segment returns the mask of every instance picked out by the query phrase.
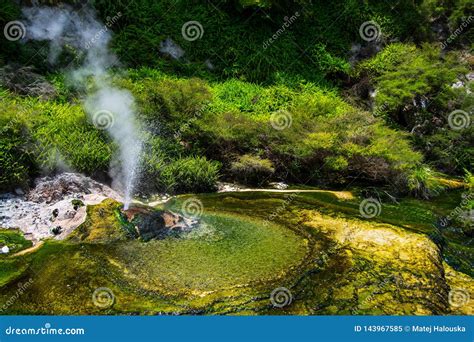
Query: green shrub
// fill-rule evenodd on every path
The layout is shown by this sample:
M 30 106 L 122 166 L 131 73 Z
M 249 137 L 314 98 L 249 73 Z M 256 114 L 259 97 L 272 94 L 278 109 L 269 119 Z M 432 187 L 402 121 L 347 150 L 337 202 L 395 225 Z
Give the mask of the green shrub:
M 232 162 L 230 167 L 230 171 L 234 178 L 240 182 L 244 184 L 259 186 L 264 185 L 269 182 L 269 178 L 274 174 L 275 170 L 271 161 L 267 159 L 263 159 L 258 156 L 248 155 L 244 155 L 239 157 L 236 161 Z
M 425 44 L 420 48 L 410 44 L 395 43 L 388 46 L 373 58 L 360 64 L 359 69 L 369 73 L 373 78 L 377 92 L 375 98 L 375 105 L 378 110 L 379 114 L 385 114 L 395 121 L 411 130 L 415 125 L 420 124 L 433 116 L 433 112 L 440 114 L 444 112 L 448 100 L 453 97 L 455 90 L 451 89 L 451 84 L 455 82 L 458 76 L 466 74 L 468 70 L 461 65 L 456 54 L 448 53 L 442 57 L 440 48 L 434 45 Z M 429 103 L 429 110 L 424 106 Z
M 220 163 L 214 161 L 210 161 L 203 157 L 187 157 L 181 158 L 168 162 L 159 159 L 154 156 L 152 161 L 147 158 L 142 175 L 142 190 L 149 193 L 158 192 L 175 193 L 206 192 L 214 192 L 217 188 L 217 183 L 219 176 Z
M 373 58 L 360 64 L 358 70 L 369 74 L 376 88 L 375 105 L 375 113 L 413 133 L 413 138 L 417 148 L 424 153 L 428 162 L 442 171 L 452 174 L 461 174 L 464 168 L 471 168 L 474 152 L 472 147 L 474 136 L 472 126 L 461 131 L 451 129 L 448 125 L 449 114 L 454 110 L 463 110 L 469 113 L 474 105 L 474 100 L 469 93 L 472 89 L 472 84 L 466 81 L 464 76 L 467 72 L 467 68 L 461 63 L 456 53 L 447 53 L 442 55 L 439 47 L 432 45 L 425 44 L 420 48 L 410 44 L 395 43 L 388 46 L 379 54 Z M 457 88 L 451 85 L 459 79 L 465 81 L 465 86 Z
M 174 185 L 172 186 L 173 192 L 177 193 L 198 192 L 212 192 L 217 190 L 217 182 L 219 175 L 220 163 L 215 161 L 210 161 L 203 157 L 187 157 L 173 161 L 167 168 L 167 172 L 170 172 L 173 177 Z
M 27 187 L 30 177 L 35 171 L 35 167 L 34 158 L 26 124 L 22 115 L 21 107 L 14 103 L 0 100 L 0 191 L 8 191 L 18 187 Z M 2 92 L 1 95 L 6 95 L 6 92 Z
M 439 173 L 434 171 L 430 168 L 426 166 L 421 166 L 416 168 L 409 174 L 408 179 L 408 186 L 411 192 L 416 196 L 424 199 L 428 199 L 432 197 L 440 194 L 445 188 L 443 184 L 439 179 L 443 176 Z
M 139 70 L 130 70 L 128 78 L 116 80 L 118 84 L 129 89 L 133 94 L 137 101 L 137 105 L 140 110 L 140 117 L 144 123 L 146 129 L 157 134 L 170 137 L 177 134 L 181 135 L 194 120 L 201 115 L 202 111 L 212 99 L 212 95 L 206 82 L 196 78 L 186 79 L 178 79 L 170 77 L 151 69 L 144 68 Z
M 464 180 L 469 190 L 470 189 L 472 192 L 474 189 L 474 176 L 471 171 L 465 170 L 465 175 Z
M 48 173 L 58 170 L 66 170 L 71 169 L 89 174 L 107 171 L 110 159 L 113 152 L 113 147 L 104 133 L 96 129 L 93 125 L 89 123 L 85 113 L 79 105 L 74 105 L 39 101 L 28 98 L 14 97 L 4 90 L 0 102 L 0 128 L 2 132 L 0 139 L 0 169 L 2 170 L 0 183 L 2 188 L 11 188 L 17 186 L 26 186 L 30 178 L 42 173 Z
M 31 241 L 25 239 L 23 234 L 20 230 L 14 229 L 0 229 L 0 247 L 5 245 L 9 247 L 10 253 L 15 253 L 27 248 L 31 247 L 33 245 Z

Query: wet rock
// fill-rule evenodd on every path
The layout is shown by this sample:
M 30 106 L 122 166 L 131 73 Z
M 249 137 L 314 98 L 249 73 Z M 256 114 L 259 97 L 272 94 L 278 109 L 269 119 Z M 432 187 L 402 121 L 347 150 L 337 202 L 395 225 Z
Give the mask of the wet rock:
M 44 177 L 40 178 L 35 181 L 35 186 L 27 195 L 27 200 L 38 203 L 51 203 L 59 201 L 67 197 L 81 197 L 88 194 L 97 194 L 120 200 L 120 195 L 107 186 L 91 179 L 91 178 L 75 173 L 63 173 L 52 177 Z
M 283 182 L 273 182 L 269 183 L 269 186 L 275 189 L 282 190 L 284 190 L 288 188 L 288 184 L 287 184 Z
M 33 71 L 33 67 L 29 67 L 12 65 L 8 65 L 0 69 L 0 83 L 5 87 L 15 93 L 28 96 L 38 97 L 44 100 L 50 100 L 56 97 L 57 95 L 56 89 L 42 76 Z
M 57 226 L 51 229 L 51 233 L 56 236 L 62 233 L 63 230 L 61 226 Z
M 350 52 L 349 62 L 353 65 L 360 61 L 371 57 L 378 53 L 382 49 L 383 45 L 382 40 L 376 40 L 376 41 L 368 43 L 364 45 L 358 44 L 352 44 Z
M 162 239 L 170 236 L 174 236 L 178 237 L 181 234 L 190 231 L 199 224 L 197 220 L 190 219 L 170 211 L 157 210 L 150 207 L 140 206 L 135 206 L 123 212 L 128 222 L 134 225 L 136 231 L 139 237 L 145 241 L 148 241 L 154 239 Z
M 218 188 L 218 192 L 229 192 L 238 191 L 242 189 L 243 189 L 243 187 L 237 184 L 231 183 L 222 182 L 218 182 L 217 185 Z

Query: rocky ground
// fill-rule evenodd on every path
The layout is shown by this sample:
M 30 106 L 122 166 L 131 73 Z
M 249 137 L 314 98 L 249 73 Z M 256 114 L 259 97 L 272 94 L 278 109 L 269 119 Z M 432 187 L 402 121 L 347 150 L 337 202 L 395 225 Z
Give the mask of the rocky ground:
M 109 187 L 82 175 L 74 173 L 63 173 L 57 176 L 40 178 L 36 180 L 35 185 L 28 193 L 24 194 L 20 192 L 0 195 L 0 226 L 7 228 L 18 228 L 22 230 L 27 238 L 36 243 L 45 238 L 63 239 L 72 231 L 85 221 L 86 215 L 86 206 L 100 203 L 106 198 L 112 198 L 118 201 L 122 199 L 120 195 Z
M 253 192 L 243 188 L 216 194 L 177 196 L 155 209 L 137 203 L 125 212 L 122 207 L 120 195 L 108 187 L 81 175 L 66 173 L 55 177 L 38 179 L 34 188 L 28 193 L 3 195 L 0 206 L 3 227 L 18 227 L 37 245 L 0 257 L 0 300 L 14 295 L 20 279 L 29 275 L 34 279 L 31 292 L 11 307 L 11 313 L 68 314 L 79 308 L 81 314 L 104 313 L 90 301 L 91 291 L 104 286 L 112 290 L 118 302 L 107 313 L 258 314 L 349 314 L 353 315 L 376 314 L 391 315 L 474 314 L 474 279 L 448 265 L 445 251 L 426 234 L 432 225 L 433 215 L 425 201 L 382 205 L 380 217 L 369 219 L 360 216 L 358 195 L 350 191 L 300 190 L 277 189 Z M 292 299 L 282 307 L 272 305 L 272 292 L 279 289 L 283 291 Z M 200 218 L 183 218 L 179 213 L 191 202 L 199 207 Z

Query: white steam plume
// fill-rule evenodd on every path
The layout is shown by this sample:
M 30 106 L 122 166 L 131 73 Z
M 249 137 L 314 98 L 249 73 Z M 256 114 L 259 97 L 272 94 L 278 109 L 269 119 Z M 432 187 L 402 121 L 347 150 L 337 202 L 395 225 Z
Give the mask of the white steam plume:
M 129 206 L 134 190 L 142 144 L 135 119 L 134 104 L 134 98 L 129 91 L 118 88 L 112 84 L 107 70 L 118 62 L 116 56 L 109 51 L 111 36 L 107 25 L 102 24 L 91 9 L 83 8 L 78 12 L 67 6 L 61 7 L 31 7 L 22 9 L 26 20 L 26 39 L 50 41 L 49 62 L 54 63 L 65 46 L 72 46 L 83 60 L 82 66 L 72 71 L 70 75 L 77 86 L 95 89 L 88 93 L 84 103 L 85 109 L 97 127 L 106 129 L 120 149 L 113 165 L 120 165 L 119 170 L 111 166 L 111 175 L 114 181 L 113 187 L 120 187 L 125 195 L 125 210 Z M 104 113 L 108 113 L 108 119 L 100 116 Z M 93 81 L 92 87 L 87 87 L 89 81 Z

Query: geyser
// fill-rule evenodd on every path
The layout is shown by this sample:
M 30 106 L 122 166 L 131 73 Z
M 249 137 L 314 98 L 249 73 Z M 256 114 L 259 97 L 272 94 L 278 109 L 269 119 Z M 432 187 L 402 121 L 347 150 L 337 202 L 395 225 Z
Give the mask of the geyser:
M 96 17 L 94 11 L 88 8 L 82 8 L 78 13 L 68 6 L 58 7 L 35 7 L 23 8 L 23 13 L 26 18 L 26 39 L 50 41 L 49 61 L 54 63 L 66 45 L 74 48 L 82 61 L 81 65 L 71 71 L 69 75 L 74 85 L 87 90 L 83 106 L 97 128 L 106 129 L 118 147 L 118 152 L 115 156 L 110 171 L 113 181 L 113 187 L 118 188 L 124 192 L 125 198 L 124 208 L 128 209 L 132 198 L 136 179 L 138 174 L 138 167 L 142 144 L 135 117 L 134 98 L 129 91 L 114 86 L 108 71 L 113 66 L 117 65 L 117 57 L 108 50 L 111 36 L 107 25 L 102 24 Z

